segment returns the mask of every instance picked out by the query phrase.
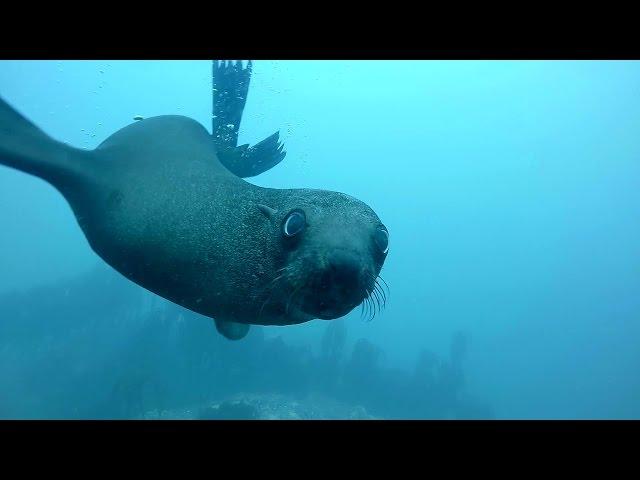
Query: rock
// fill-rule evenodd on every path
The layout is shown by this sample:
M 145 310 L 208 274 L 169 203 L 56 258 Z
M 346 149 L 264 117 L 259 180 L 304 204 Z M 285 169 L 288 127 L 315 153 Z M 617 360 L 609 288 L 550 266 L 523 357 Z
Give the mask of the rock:
M 203 420 L 249 420 L 258 418 L 258 412 L 255 406 L 243 401 L 225 401 L 218 405 L 206 407 L 199 412 L 198 419 Z
M 142 417 L 146 419 L 164 419 L 235 420 L 312 420 L 333 419 L 368 420 L 377 418 L 368 413 L 364 407 L 359 405 L 348 405 L 331 398 L 320 395 L 310 395 L 304 398 L 293 398 L 289 396 L 278 394 L 258 394 L 245 393 L 235 395 L 220 402 L 200 407 L 168 411 L 157 411 L 149 412 Z

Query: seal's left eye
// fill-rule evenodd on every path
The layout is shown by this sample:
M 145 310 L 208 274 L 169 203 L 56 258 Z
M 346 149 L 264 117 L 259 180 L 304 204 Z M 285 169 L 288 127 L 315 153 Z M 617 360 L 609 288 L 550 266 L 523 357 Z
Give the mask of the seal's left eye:
M 389 235 L 386 229 L 381 228 L 375 231 L 374 238 L 376 244 L 383 254 L 387 253 L 389 246 Z
M 306 224 L 306 217 L 303 211 L 299 210 L 294 210 L 287 216 L 283 225 L 283 232 L 286 237 L 291 237 L 301 232 L 305 228 Z

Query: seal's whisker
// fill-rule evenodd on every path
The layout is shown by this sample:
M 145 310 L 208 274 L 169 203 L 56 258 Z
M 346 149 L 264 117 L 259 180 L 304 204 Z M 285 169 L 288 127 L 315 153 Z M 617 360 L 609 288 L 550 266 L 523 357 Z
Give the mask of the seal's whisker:
M 376 318 L 375 317 L 377 312 L 376 310 L 376 306 L 372 296 L 370 293 L 369 303 L 370 301 L 371 310 L 371 314 L 370 321 L 371 321 Z
M 377 290 L 374 285 L 374 289 L 372 291 L 376 301 L 378 309 L 378 311 L 381 310 L 381 303 L 379 295 Z
M 386 302 L 387 300 L 386 295 L 384 291 L 376 279 L 375 283 L 376 287 L 381 295 L 382 297 L 383 304 L 383 308 L 386 307 Z
M 363 300 L 362 305 L 362 317 L 364 318 L 368 316 L 368 309 L 367 298 L 366 296 Z
M 285 315 L 288 315 L 290 305 L 295 296 L 297 292 L 305 286 L 305 283 L 301 283 L 299 286 L 294 289 L 287 302 L 287 304 L 285 310 Z
M 377 276 L 369 272 L 367 272 L 368 277 L 372 283 L 372 287 L 376 284 L 377 280 Z
M 270 289 L 269 295 L 265 301 L 262 304 L 258 314 L 258 318 L 261 318 L 263 312 L 265 307 L 272 298 L 274 293 L 277 286 L 277 282 L 278 282 L 287 276 L 289 272 L 287 271 L 288 267 L 284 267 L 275 272 L 284 272 L 278 275 L 267 284 L 262 290 L 263 292 L 268 289 Z
M 361 309 L 361 319 L 365 317 L 367 313 L 367 299 L 368 291 L 366 295 L 365 295 L 360 303 Z M 365 291 L 366 293 L 366 288 Z
M 387 298 L 388 296 L 381 284 L 377 281 L 379 277 L 386 286 L 386 283 L 382 277 L 377 276 L 377 277 L 367 271 L 368 278 L 373 282 L 372 287 L 372 291 L 371 293 L 367 290 L 371 297 L 375 299 L 377 303 L 378 310 L 380 311 L 386 307 Z M 388 287 L 387 285 L 387 290 L 389 290 Z
M 386 308 L 387 299 L 387 295 L 384 291 L 384 290 L 380 285 L 379 288 L 382 294 L 383 294 L 384 300 L 384 305 L 382 305 Z
M 374 320 L 377 313 L 376 305 L 373 299 L 373 297 L 371 297 L 371 304 L 373 313 L 371 319 L 371 321 Z
M 365 298 L 365 302 L 367 303 L 367 317 L 366 315 L 367 322 L 370 322 L 372 320 L 373 316 L 373 309 L 371 303 L 371 299 L 367 294 L 367 298 Z
M 274 289 L 271 289 L 271 291 L 269 295 L 265 301 L 263 303 L 260 309 L 258 314 L 258 318 L 261 318 L 262 313 L 264 309 L 264 308 L 271 299 L 272 298 L 274 293 Z M 270 285 L 274 284 L 278 279 L 273 279 L 275 280 L 271 282 Z
M 376 305 L 374 301 L 373 292 L 373 290 L 368 290 L 368 294 L 369 294 L 368 298 L 370 307 L 370 316 L 369 321 L 371 321 L 375 318 L 376 314 Z
M 377 286 L 378 285 L 374 286 L 374 293 L 376 296 L 379 302 L 379 308 L 380 312 L 383 308 L 384 306 L 384 301 Z
M 273 279 L 266 285 L 261 289 L 261 293 L 268 289 L 275 287 L 276 282 L 285 277 L 288 273 L 289 272 L 285 272 L 279 275 L 278 275 Z M 280 269 L 276 274 L 280 272 L 285 269 Z
M 259 311 L 258 315 L 258 319 L 261 318 L 262 314 L 263 311 L 265 306 L 266 306 L 270 299 L 271 299 L 272 295 L 270 295 L 263 303 Z
M 390 288 L 388 284 L 383 278 L 381 275 L 377 275 L 379 276 L 377 278 L 381 280 L 384 284 L 387 289 L 388 294 L 390 295 Z
M 372 274 L 368 272 L 366 272 L 366 274 L 369 280 L 373 282 L 375 282 L 375 276 Z
M 368 317 L 369 310 L 368 305 L 368 291 L 365 289 L 366 294 L 362 300 L 361 304 L 362 308 L 362 313 L 361 318 L 365 318 Z
M 268 285 L 268 287 L 272 286 L 276 282 L 282 278 L 286 276 L 286 274 L 281 274 L 272 280 Z
M 370 311 L 369 296 L 369 292 L 370 291 L 366 290 L 367 295 L 365 297 L 362 304 L 366 306 L 365 312 L 366 312 L 367 321 L 370 321 L 370 315 L 371 309 Z

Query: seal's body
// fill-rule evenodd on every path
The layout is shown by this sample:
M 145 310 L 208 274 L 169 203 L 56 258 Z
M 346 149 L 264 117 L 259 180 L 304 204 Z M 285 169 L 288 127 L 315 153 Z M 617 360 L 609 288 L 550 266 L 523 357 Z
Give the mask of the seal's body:
M 215 141 L 200 123 L 183 116 L 161 116 L 137 121 L 112 135 L 93 151 L 79 150 L 52 140 L 0 99 L 0 162 L 43 178 L 55 186 L 69 202 L 93 250 L 124 276 L 157 294 L 187 308 L 215 319 L 219 331 L 229 338 L 241 338 L 247 333 L 249 324 L 282 325 L 305 322 L 314 318 L 338 318 L 372 295 L 387 250 L 388 233 L 374 212 L 363 203 L 342 193 L 301 189 L 287 190 L 260 188 L 241 179 L 268 169 L 285 157 L 273 136 L 252 148 L 234 146 L 237 138 Z M 237 134 L 237 124 L 229 124 Z M 235 73 L 246 73 L 235 66 Z

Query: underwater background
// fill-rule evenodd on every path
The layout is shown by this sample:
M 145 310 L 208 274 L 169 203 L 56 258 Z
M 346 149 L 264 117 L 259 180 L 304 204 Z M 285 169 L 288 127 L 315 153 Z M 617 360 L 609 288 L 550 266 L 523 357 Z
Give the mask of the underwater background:
M 611 419 L 640 417 L 640 61 L 271 61 L 257 60 L 255 64 L 238 143 L 254 143 L 279 129 L 287 154 L 284 162 L 249 182 L 276 188 L 318 188 L 345 192 L 370 204 L 390 231 L 390 252 L 381 273 L 391 289 L 386 308 L 370 322 L 361 318 L 359 307 L 342 319 L 282 327 L 253 327 L 246 339 L 234 343 L 219 336 L 211 320 L 163 300 L 120 276 L 92 252 L 63 196 L 43 180 L 0 166 L 0 418 L 382 418 Z M 78 147 L 93 148 L 138 115 L 182 114 L 196 119 L 211 131 L 211 61 L 0 61 L 0 95 L 50 136 Z

